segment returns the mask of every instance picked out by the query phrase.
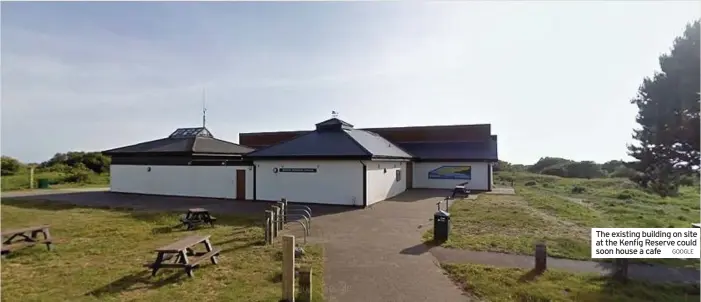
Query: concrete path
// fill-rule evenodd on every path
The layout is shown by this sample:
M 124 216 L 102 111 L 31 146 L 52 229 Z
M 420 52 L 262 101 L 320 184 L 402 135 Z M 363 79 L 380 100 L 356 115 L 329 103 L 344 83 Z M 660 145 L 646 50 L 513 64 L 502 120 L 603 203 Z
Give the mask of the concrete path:
M 527 256 L 448 249 L 439 247 L 430 248 L 422 243 L 421 235 L 432 226 L 432 218 L 437 209 L 436 203 L 441 201 L 448 191 L 434 190 L 411 190 L 390 200 L 381 202 L 368 209 L 353 209 L 316 205 L 312 206 L 314 214 L 310 241 L 324 244 L 326 251 L 325 275 L 326 295 L 329 301 L 399 301 L 471 301 L 470 297 L 464 295 L 460 289 L 450 281 L 439 266 L 439 262 L 456 263 L 475 263 L 506 267 L 533 268 L 533 256 Z M 199 198 L 153 196 L 111 193 L 96 189 L 79 190 L 71 189 L 28 191 L 2 194 L 2 198 L 13 197 L 20 199 L 37 199 L 36 195 L 41 193 L 40 199 L 86 206 L 131 208 L 135 210 L 180 211 L 193 207 L 204 207 L 216 212 L 262 216 L 269 203 L 263 202 L 239 201 Z M 630 265 L 630 277 L 653 281 L 682 281 L 699 282 L 699 270 L 640 265 Z M 549 258 L 548 267 L 578 272 L 606 274 L 610 272 L 610 264 Z
M 429 251 L 442 263 L 468 263 L 517 268 L 530 269 L 534 268 L 534 257 L 532 256 L 462 250 L 439 247 L 434 247 Z M 678 268 L 659 265 L 629 264 L 629 278 L 658 283 L 671 282 L 684 282 L 699 283 L 700 279 L 700 274 L 699 270 L 688 268 Z M 556 269 L 579 273 L 590 273 L 599 274 L 603 276 L 610 275 L 613 271 L 613 267 L 611 263 L 606 263 L 590 261 L 581 261 L 548 257 L 547 264 L 548 269 Z
M 515 189 L 510 187 L 497 187 L 492 190 L 493 191 L 483 193 L 483 194 L 496 195 L 515 195 Z
M 74 192 L 104 192 L 109 190 L 109 188 L 94 188 L 90 187 L 82 188 L 66 188 L 46 189 L 42 189 L 26 190 L 16 191 L 2 192 L 2 197 L 5 198 L 19 197 L 28 196 L 40 196 L 45 195 L 60 194 Z
M 426 191 L 412 191 L 402 194 L 395 199 L 381 202 L 368 209 L 352 211 L 314 218 L 313 229 L 319 230 L 317 234 L 325 244 L 326 256 L 325 271 L 326 295 L 329 301 L 379 301 L 471 301 L 443 272 L 436 260 L 422 244 L 421 236 L 425 230 L 432 227 L 432 218 L 437 209 L 436 203 L 443 199 L 436 196 L 438 192 Z M 446 192 L 440 192 L 440 197 Z
M 432 227 L 432 218 L 437 209 L 436 203 L 450 192 L 443 190 L 422 190 L 406 192 L 389 201 L 381 202 L 368 209 L 355 209 L 313 205 L 312 237 L 308 241 L 324 243 L 326 252 L 325 274 L 326 296 L 328 301 L 402 302 L 407 301 L 471 301 L 444 274 L 437 261 L 422 244 L 421 236 L 425 230 Z M 193 207 L 204 207 L 214 212 L 261 215 L 270 204 L 263 202 L 240 201 L 197 198 L 153 196 L 114 193 L 97 191 L 81 192 L 58 190 L 36 190 L 2 194 L 2 198 L 51 200 L 57 202 L 96 207 L 119 207 L 137 210 L 180 211 Z

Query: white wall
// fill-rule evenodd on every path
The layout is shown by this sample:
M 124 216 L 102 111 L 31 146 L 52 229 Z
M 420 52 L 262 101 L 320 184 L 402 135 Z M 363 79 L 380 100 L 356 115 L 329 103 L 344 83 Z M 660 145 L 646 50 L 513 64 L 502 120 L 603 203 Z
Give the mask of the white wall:
M 375 203 L 395 196 L 405 191 L 406 189 L 406 162 L 390 161 L 364 161 L 367 168 L 367 204 L 370 205 Z M 400 180 L 396 182 L 396 171 L 400 171 L 401 175 Z
M 284 196 L 288 201 L 297 202 L 363 206 L 363 174 L 361 161 L 350 160 L 308 161 L 299 160 L 289 161 L 270 161 L 265 160 L 253 162 L 256 166 L 256 172 L 257 200 L 278 200 Z M 314 168 L 318 170 L 314 173 L 286 172 L 274 173 L 273 168 Z
M 474 190 L 488 190 L 489 173 L 489 163 L 477 162 L 415 162 L 413 170 L 413 188 L 420 188 L 453 189 L 457 184 L 469 181 L 467 188 Z M 429 172 L 442 166 L 471 166 L 471 180 L 457 179 L 429 179 L 428 176 Z
M 182 196 L 221 198 L 236 199 L 236 170 L 246 170 L 246 199 L 253 200 L 253 171 L 247 166 L 184 166 L 110 165 L 110 187 L 113 192 Z M 150 166 L 151 171 L 147 171 Z

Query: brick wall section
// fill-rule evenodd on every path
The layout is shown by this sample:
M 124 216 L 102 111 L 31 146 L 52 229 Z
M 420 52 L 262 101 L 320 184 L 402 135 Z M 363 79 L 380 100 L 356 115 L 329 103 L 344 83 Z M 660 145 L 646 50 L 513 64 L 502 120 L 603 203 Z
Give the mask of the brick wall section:
M 366 128 L 361 130 L 372 131 L 382 136 L 393 143 L 406 142 L 444 142 L 467 141 L 483 141 L 491 139 L 491 124 L 477 124 L 475 125 L 424 126 L 416 127 L 376 128 Z M 260 148 L 292 139 L 300 135 L 307 133 L 309 131 L 286 131 L 284 132 L 275 132 L 243 133 L 239 134 L 239 144 L 255 148 Z

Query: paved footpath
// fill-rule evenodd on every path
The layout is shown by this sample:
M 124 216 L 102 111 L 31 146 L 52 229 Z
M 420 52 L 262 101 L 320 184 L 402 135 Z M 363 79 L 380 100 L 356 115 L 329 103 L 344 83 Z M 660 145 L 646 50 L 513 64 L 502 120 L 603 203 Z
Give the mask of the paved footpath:
M 471 301 L 465 294 L 444 275 L 438 263 L 473 263 L 507 267 L 533 268 L 533 257 L 498 253 L 457 250 L 438 247 L 430 249 L 422 244 L 421 235 L 432 226 L 432 218 L 441 195 L 445 193 L 428 190 L 411 190 L 391 200 L 380 202 L 368 209 L 356 210 L 334 210 L 324 213 L 323 206 L 313 206 L 315 216 L 312 223 L 312 235 L 310 241 L 324 244 L 326 251 L 325 275 L 326 295 L 329 301 L 380 301 L 384 302 L 403 301 Z M 2 198 L 13 197 L 32 199 L 32 195 L 42 194 L 42 199 L 88 206 L 119 206 L 132 208 L 136 210 L 183 210 L 196 205 L 205 207 L 216 212 L 262 215 L 267 203 L 209 199 L 153 196 L 105 193 L 100 189 L 80 190 L 51 190 L 36 192 L 3 193 Z M 655 282 L 678 281 L 699 282 L 699 270 L 632 264 L 629 273 L 631 277 Z M 548 267 L 578 272 L 599 273 L 603 275 L 610 272 L 610 264 L 595 262 L 549 258 Z
M 421 236 L 426 229 L 431 228 L 433 213 L 437 210 L 435 192 L 411 191 L 403 194 L 392 200 L 380 202 L 367 209 L 322 216 L 314 218 L 312 229 L 317 231 L 314 235 L 324 241 L 326 256 L 325 271 L 326 295 L 329 301 L 363 301 L 367 302 L 412 301 L 471 301 L 443 272 L 436 260 L 421 243 Z
M 488 265 L 503 267 L 508 267 L 530 269 L 534 268 L 534 257 L 530 256 L 488 252 L 482 252 L 435 247 L 431 249 L 431 253 L 442 263 L 468 263 Z M 679 268 L 660 265 L 630 264 L 628 273 L 630 278 L 659 283 L 670 282 L 684 282 L 699 283 L 700 279 L 700 274 L 699 270 L 688 268 Z M 590 261 L 583 261 L 554 258 L 548 257 L 547 264 L 548 269 L 556 269 L 579 273 L 591 273 L 603 275 L 610 275 L 613 271 L 613 267 L 611 263 L 606 263 Z
M 333 302 L 338 301 L 367 302 L 444 301 L 448 302 L 471 301 L 444 274 L 437 261 L 421 243 L 421 236 L 426 229 L 432 227 L 432 219 L 437 203 L 446 192 L 426 190 L 405 192 L 392 200 L 378 203 L 369 209 L 327 208 L 323 206 L 312 206 L 314 214 L 310 241 L 323 243 L 326 251 L 325 278 L 327 300 Z M 154 196 L 109 193 L 96 188 L 90 192 L 67 190 L 43 190 L 3 193 L 2 198 L 37 199 L 88 206 L 109 207 L 124 207 L 136 210 L 164 210 L 177 211 L 196 206 L 205 207 L 213 211 L 244 214 L 262 214 L 267 204 L 263 202 L 244 202 L 228 200 Z

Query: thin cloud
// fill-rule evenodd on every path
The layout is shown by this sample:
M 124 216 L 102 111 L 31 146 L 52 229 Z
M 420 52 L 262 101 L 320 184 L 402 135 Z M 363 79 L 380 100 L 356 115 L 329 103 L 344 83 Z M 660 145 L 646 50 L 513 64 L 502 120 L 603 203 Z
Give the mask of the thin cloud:
M 625 146 L 634 125 L 635 108 L 628 104 L 642 78 L 657 68 L 657 55 L 667 50 L 686 22 L 698 17 L 699 4 L 694 2 L 655 3 L 549 2 L 500 3 L 482 2 L 413 4 L 391 3 L 125 3 L 2 3 L 2 153 L 29 161 L 41 161 L 58 152 L 73 150 L 100 150 L 162 137 L 177 127 L 199 125 L 202 88 L 207 89 L 208 126 L 219 138 L 236 141 L 238 132 L 307 129 L 337 110 L 345 120 L 362 127 L 471 123 L 493 123 L 493 131 L 500 136 L 500 157 L 525 164 L 546 155 L 601 160 L 625 157 Z

